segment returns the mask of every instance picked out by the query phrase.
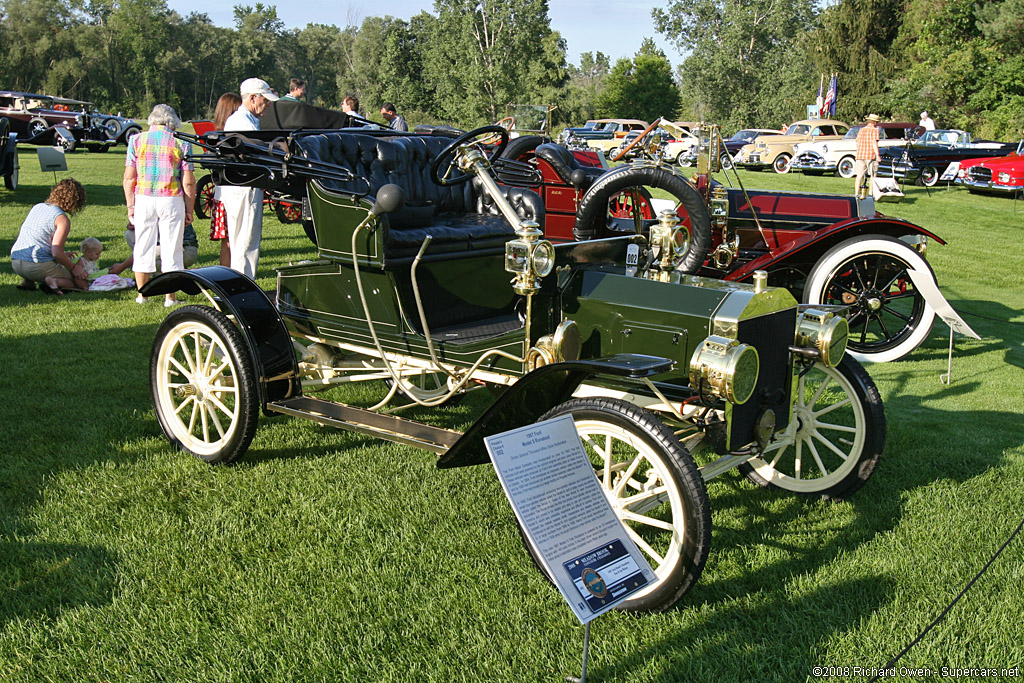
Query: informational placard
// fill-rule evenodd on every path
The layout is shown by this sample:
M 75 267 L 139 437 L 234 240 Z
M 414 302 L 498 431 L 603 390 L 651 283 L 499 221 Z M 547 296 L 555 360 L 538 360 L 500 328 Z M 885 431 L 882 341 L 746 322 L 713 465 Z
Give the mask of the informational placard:
M 958 174 L 960 165 L 960 161 L 955 161 L 950 163 L 940 177 L 939 180 L 944 182 L 955 180 Z
M 597 478 L 581 442 L 571 414 L 485 438 L 485 444 L 503 488 L 535 554 L 581 623 L 587 623 L 629 596 L 642 590 L 656 580 L 656 576 L 614 512 Z
M 40 165 L 42 171 L 46 172 L 51 171 L 55 172 L 68 170 L 64 150 L 59 147 L 37 147 L 37 155 Z

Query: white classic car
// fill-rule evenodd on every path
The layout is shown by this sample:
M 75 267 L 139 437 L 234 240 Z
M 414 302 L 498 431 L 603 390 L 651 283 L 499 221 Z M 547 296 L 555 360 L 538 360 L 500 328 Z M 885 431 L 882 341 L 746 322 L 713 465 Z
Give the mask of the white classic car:
M 839 140 L 818 141 L 799 143 L 794 146 L 794 154 L 789 170 L 811 174 L 834 173 L 841 178 L 853 178 L 856 147 L 856 138 L 863 125 L 856 125 L 849 130 L 845 137 Z M 914 138 L 916 124 L 905 122 L 879 122 L 879 148 L 903 145 Z

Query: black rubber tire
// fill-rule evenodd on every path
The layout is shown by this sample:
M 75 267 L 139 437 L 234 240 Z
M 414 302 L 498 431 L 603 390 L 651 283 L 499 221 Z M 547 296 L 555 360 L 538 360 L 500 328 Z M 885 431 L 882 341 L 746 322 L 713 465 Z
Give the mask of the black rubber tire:
M 853 307 L 847 317 L 850 325 L 847 352 L 859 360 L 869 362 L 885 362 L 899 360 L 914 351 L 928 336 L 936 314 L 908 274 L 910 268 L 934 275 L 928 262 L 911 246 L 899 239 L 881 235 L 864 235 L 846 240 L 829 249 L 816 263 L 807 278 L 804 289 L 803 303 L 849 305 Z M 875 278 L 884 280 L 884 287 L 878 287 Z
M 56 144 L 56 145 L 62 148 L 66 154 L 74 152 L 78 147 L 78 141 L 76 140 L 65 141 L 63 138 L 58 138 Z
M 3 179 L 4 181 L 4 186 L 9 190 L 13 190 L 17 189 L 19 182 L 19 165 L 17 157 L 14 161 L 14 167 L 12 171 L 9 175 L 5 175 Z
M 528 135 L 511 139 L 502 154 L 502 158 L 505 158 L 518 161 L 532 161 L 535 157 L 534 150 L 541 144 L 548 142 L 544 137 L 536 135 Z
M 212 204 L 215 188 L 214 182 L 212 174 L 207 174 L 200 179 L 197 184 L 196 194 L 194 208 L 194 214 L 196 218 L 203 219 L 208 219 L 212 217 Z
M 150 358 L 151 393 L 160 427 L 172 445 L 212 464 L 230 463 L 243 455 L 251 443 L 257 428 L 260 405 L 254 364 L 241 332 L 225 315 L 208 306 L 187 306 L 173 311 L 166 317 L 157 330 Z M 179 396 L 179 387 L 195 390 L 194 395 Z M 221 422 L 222 417 L 228 419 L 226 428 Z
M 118 136 L 118 140 L 123 143 L 127 145 L 131 137 L 141 132 L 141 128 L 137 126 L 128 126 L 123 133 Z
M 702 266 L 711 246 L 711 228 L 710 217 L 704 200 L 694 187 L 684 178 L 667 168 L 625 165 L 606 173 L 595 182 L 580 201 L 573 230 L 576 239 L 584 240 L 607 236 L 609 202 L 614 195 L 627 189 L 653 187 L 670 193 L 690 217 L 690 246 L 686 254 L 676 266 L 676 270 L 683 273 L 695 273 Z
M 852 357 L 846 356 L 833 370 L 817 364 L 798 380 L 798 395 L 790 425 L 776 436 L 764 454 L 743 464 L 739 468 L 750 480 L 761 486 L 788 491 L 823 500 L 842 500 L 856 492 L 868 479 L 876 467 L 884 449 L 886 434 L 886 420 L 880 395 L 868 372 Z M 845 398 L 851 399 L 849 405 L 832 409 L 820 422 L 813 413 L 841 403 Z M 841 449 L 849 444 L 848 456 L 843 460 L 825 444 Z M 803 399 L 809 396 L 817 398 L 814 404 L 806 405 Z M 800 458 L 800 477 L 795 476 L 798 453 Z M 834 386 L 843 394 L 839 396 L 829 386 Z M 836 428 L 854 428 L 855 433 Z
M 572 414 L 589 455 L 594 461 L 597 452 L 588 442 L 588 437 L 599 433 L 602 425 L 611 431 L 606 436 L 614 436 L 614 432 L 625 433 L 646 450 L 645 471 L 639 465 L 631 474 L 631 480 L 646 476 L 647 483 L 660 482 L 670 491 L 669 500 L 642 514 L 654 517 L 660 512 L 669 515 L 674 532 L 652 526 L 641 530 L 655 549 L 663 552 L 663 562 L 659 563 L 642 549 L 658 575 L 658 580 L 651 587 L 619 604 L 617 609 L 641 612 L 659 612 L 667 610 L 691 588 L 701 575 L 710 549 L 712 524 L 709 499 L 705 484 L 690 454 L 672 431 L 652 413 L 625 401 L 603 398 L 571 399 L 553 409 L 539 419 L 544 420 L 568 414 Z M 535 564 L 544 573 L 535 550 L 523 533 L 524 544 Z M 616 445 L 641 453 L 634 446 L 619 440 Z M 637 533 L 635 522 L 623 520 L 633 533 Z M 642 496 L 646 491 L 622 487 Z M 681 521 L 682 532 L 677 528 Z

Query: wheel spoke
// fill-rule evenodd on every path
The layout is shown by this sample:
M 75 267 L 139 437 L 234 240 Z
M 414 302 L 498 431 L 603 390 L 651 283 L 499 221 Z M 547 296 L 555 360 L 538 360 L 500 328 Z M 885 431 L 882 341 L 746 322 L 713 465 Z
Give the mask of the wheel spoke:
M 174 415 L 178 415 L 185 407 L 195 402 L 195 396 L 188 396 L 184 401 L 176 407 L 173 413 Z
M 234 418 L 234 411 L 228 408 L 227 406 L 214 396 L 210 395 L 209 398 L 210 403 L 221 411 L 227 418 L 232 419 Z M 222 438 L 224 434 L 220 428 L 219 421 L 218 423 L 218 429 L 221 433 Z M 211 416 L 216 419 L 215 413 L 211 408 Z
M 668 500 L 668 490 L 666 486 L 661 486 L 649 491 L 644 491 L 636 495 L 623 499 L 622 509 L 642 513 L 655 508 L 664 503 Z
M 808 440 L 807 445 L 812 454 L 814 460 L 818 467 L 822 477 L 828 476 L 829 473 L 822 461 L 820 455 L 814 445 L 813 440 Z
M 825 415 L 843 406 L 851 405 L 852 400 L 848 395 L 844 400 L 830 405 L 824 408 L 819 411 L 815 411 L 813 414 L 815 418 Z
M 660 555 L 629 525 L 624 525 L 628 535 L 639 548 L 651 558 L 655 560 L 655 571 L 657 567 L 664 563 L 664 558 Z
M 840 425 L 832 423 L 827 423 L 818 421 L 816 425 L 819 430 L 824 429 L 835 431 L 838 431 L 856 434 L 858 430 L 856 428 L 845 425 Z
M 170 355 L 169 360 L 170 364 L 176 367 L 178 371 L 188 379 L 192 380 L 193 373 L 184 367 L 177 359 Z
M 800 480 L 802 471 L 802 447 L 804 439 L 802 436 L 796 439 L 795 444 L 794 469 L 794 475 L 795 479 Z
M 849 458 L 850 454 L 841 450 L 823 435 L 816 431 L 814 433 L 814 437 L 825 446 L 831 450 L 845 462 Z
M 642 454 L 637 454 L 631 462 L 625 473 L 621 475 L 613 490 L 613 492 L 617 498 L 621 498 L 623 490 L 635 472 L 643 458 Z M 608 441 L 611 441 L 610 436 Z
M 622 519 L 631 521 L 648 526 L 672 532 L 675 526 L 670 522 L 665 521 L 632 512 L 624 509 L 619 515 Z
M 807 401 L 805 405 L 812 407 L 817 404 L 831 380 L 831 377 L 826 376 L 810 400 Z

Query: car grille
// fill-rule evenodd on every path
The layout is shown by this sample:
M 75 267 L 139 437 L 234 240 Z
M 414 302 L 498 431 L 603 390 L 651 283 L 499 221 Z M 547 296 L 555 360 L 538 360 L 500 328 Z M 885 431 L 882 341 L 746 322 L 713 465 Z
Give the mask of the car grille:
M 968 169 L 968 173 L 970 181 L 985 182 L 992 182 L 992 170 L 982 166 L 975 166 Z
M 791 387 L 789 346 L 793 343 L 797 309 L 793 308 L 741 321 L 738 326 L 737 340 L 757 348 L 760 368 L 757 384 L 751 398 L 743 405 L 733 406 L 732 413 L 733 425 L 731 442 L 734 449 L 754 440 L 754 428 L 757 418 L 764 409 L 771 408 L 775 413 L 777 430 L 784 428 L 789 421 L 789 396 Z

